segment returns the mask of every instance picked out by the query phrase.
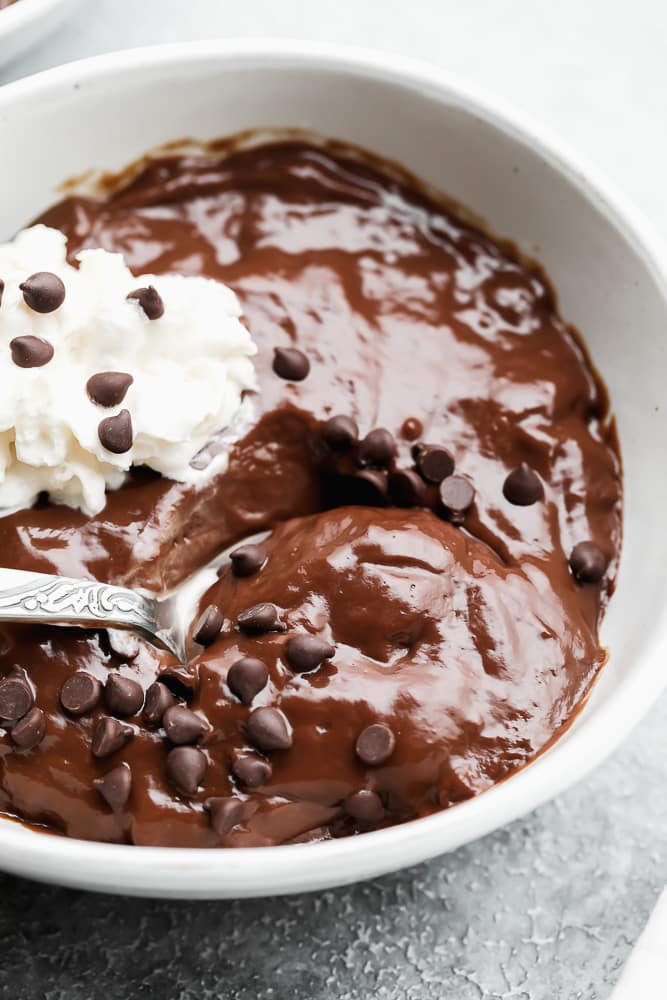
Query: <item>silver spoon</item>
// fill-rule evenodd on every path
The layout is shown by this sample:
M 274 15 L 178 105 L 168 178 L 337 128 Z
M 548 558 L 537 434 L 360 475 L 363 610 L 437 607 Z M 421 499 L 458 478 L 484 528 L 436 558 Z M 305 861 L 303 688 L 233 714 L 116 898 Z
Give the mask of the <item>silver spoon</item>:
M 93 581 L 5 568 L 0 568 L 0 622 L 27 623 L 86 628 L 111 628 L 138 632 L 153 644 L 174 654 L 182 662 L 187 660 L 187 634 L 200 597 L 216 579 L 216 571 L 240 545 L 258 542 L 266 538 L 269 533 L 263 532 L 232 545 L 167 596 L 159 597 L 146 592 Z

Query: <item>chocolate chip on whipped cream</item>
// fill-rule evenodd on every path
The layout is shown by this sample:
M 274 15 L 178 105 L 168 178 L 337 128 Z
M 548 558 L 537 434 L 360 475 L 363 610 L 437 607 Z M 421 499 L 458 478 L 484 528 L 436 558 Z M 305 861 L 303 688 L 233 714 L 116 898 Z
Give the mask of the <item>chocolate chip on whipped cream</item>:
M 28 335 L 14 338 L 10 342 L 10 348 L 12 360 L 18 367 L 27 369 L 32 368 L 42 367 L 50 362 L 54 355 L 54 347 L 47 341 L 40 337 Z
M 127 299 L 137 301 L 143 312 L 149 320 L 156 320 L 160 318 L 164 315 L 164 303 L 159 293 L 153 285 L 136 289 L 127 294 Z
M 108 408 L 118 405 L 123 401 L 130 386 L 134 380 L 130 374 L 119 372 L 101 372 L 91 376 L 86 383 L 87 392 L 91 401 L 102 407 Z
M 123 409 L 117 415 L 103 419 L 98 426 L 99 441 L 106 450 L 115 454 L 124 454 L 132 448 L 133 440 L 133 429 L 131 415 L 127 409 Z
M 59 276 L 51 272 L 37 272 L 20 284 L 19 288 L 23 294 L 24 301 L 29 308 L 40 314 L 48 314 L 58 309 L 65 302 L 66 292 L 65 285 Z
M 12 241 L 0 245 L 0 268 L 5 286 L 0 317 L 0 369 L 3 391 L 0 400 L 0 510 L 31 507 L 41 493 L 48 493 L 51 503 L 66 504 L 92 517 L 105 507 L 108 492 L 121 488 L 133 467 L 145 466 L 173 480 L 195 486 L 203 485 L 227 468 L 231 445 L 247 429 L 254 405 L 249 395 L 257 386 L 253 360 L 256 347 L 246 327 L 240 322 L 241 308 L 235 293 L 220 282 L 203 276 L 133 275 L 121 254 L 95 249 L 78 252 L 75 266 L 67 260 L 67 239 L 58 231 L 41 224 L 19 232 Z M 208 448 L 203 467 L 193 468 L 192 459 Z M 109 410 L 100 425 L 99 405 Z

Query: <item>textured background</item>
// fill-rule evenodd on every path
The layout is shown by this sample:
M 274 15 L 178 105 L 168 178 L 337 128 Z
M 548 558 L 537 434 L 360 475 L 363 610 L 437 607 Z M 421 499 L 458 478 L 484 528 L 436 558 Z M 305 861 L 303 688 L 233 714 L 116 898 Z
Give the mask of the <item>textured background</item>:
M 606 1000 L 663 884 L 667 881 L 667 799 L 664 776 L 667 759 L 666 697 L 627 744 L 592 778 L 520 822 L 440 860 L 371 883 L 312 896 L 230 903 L 170 903 L 89 896 L 0 877 L 0 996 L 20 1000 L 121 1000 L 152 995 L 165 1000 L 470 1000 Z M 488 0 L 269 0 L 88 0 L 74 20 L 23 59 L 0 72 L 0 83 L 69 59 L 126 46 L 207 37 L 277 35 L 355 42 L 422 56 L 496 90 L 562 133 L 614 177 L 667 235 L 667 198 L 664 181 L 667 152 L 667 4 L 662 0 L 559 0 L 512 0 L 511 4 Z

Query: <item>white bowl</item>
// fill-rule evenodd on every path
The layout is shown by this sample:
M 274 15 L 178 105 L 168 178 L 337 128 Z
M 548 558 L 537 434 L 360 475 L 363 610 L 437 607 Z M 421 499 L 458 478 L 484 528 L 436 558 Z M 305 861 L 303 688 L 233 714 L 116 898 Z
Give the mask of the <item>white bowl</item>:
M 41 40 L 61 23 L 65 18 L 82 0 L 18 0 L 20 1 L 0 11 L 0 65 L 7 63 Z
M 564 737 L 535 762 L 491 791 L 445 812 L 386 830 L 321 844 L 258 849 L 214 850 L 143 848 L 76 841 L 32 832 L 11 821 L 0 821 L 0 865 L 8 871 L 73 886 L 156 896 L 205 897 L 255 896 L 317 889 L 371 877 L 446 852 L 526 813 L 586 774 L 620 742 L 655 699 L 667 681 L 667 533 L 665 526 L 667 411 L 667 287 L 664 250 L 618 193 L 560 143 L 504 105 L 441 73 L 394 56 L 290 42 L 223 42 L 163 47 L 114 54 L 70 65 L 19 82 L 0 90 L 0 190 L 12 194 L 2 202 L 0 238 L 5 238 L 58 197 L 57 184 L 90 168 L 120 168 L 153 146 L 186 136 L 208 139 L 254 127 L 301 126 L 362 145 L 397 161 L 483 216 L 494 231 L 509 237 L 542 261 L 558 288 L 563 315 L 580 327 L 609 388 L 620 429 L 626 481 L 625 545 L 618 587 L 604 624 L 603 638 L 612 655 L 584 710 Z

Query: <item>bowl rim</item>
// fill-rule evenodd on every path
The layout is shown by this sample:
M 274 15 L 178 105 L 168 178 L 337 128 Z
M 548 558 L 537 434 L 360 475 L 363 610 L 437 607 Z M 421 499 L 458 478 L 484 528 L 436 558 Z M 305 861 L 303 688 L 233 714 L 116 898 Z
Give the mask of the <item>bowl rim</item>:
M 24 875 L 74 886 L 145 895 L 171 895 L 186 898 L 260 896 L 306 891 L 362 880 L 423 861 L 472 841 L 536 808 L 585 776 L 619 745 L 667 685 L 662 659 L 667 647 L 667 610 L 665 606 L 632 669 L 619 682 L 611 697 L 590 716 L 582 715 L 564 738 L 519 772 L 475 798 L 444 811 L 378 831 L 321 843 L 257 848 L 205 848 L 140 847 L 49 836 L 8 820 L 0 823 L 0 867 Z M 287 39 L 250 38 L 168 44 L 118 51 L 73 62 L 29 76 L 0 88 L 0 128 L 3 110 L 47 91 L 51 98 L 83 82 L 99 81 L 121 71 L 127 81 L 127 73 L 210 62 L 220 65 L 260 65 L 277 68 L 318 68 L 369 76 L 383 83 L 399 85 L 441 101 L 448 99 L 500 129 L 522 145 L 529 145 L 608 218 L 640 259 L 667 303 L 667 246 L 637 208 L 598 169 L 547 128 L 507 102 L 463 78 L 415 59 L 361 47 Z M 62 0 L 21 0 L 21 4 L 55 4 Z
M 27 25 L 39 19 L 48 15 L 59 7 L 67 6 L 72 0 L 21 0 L 4 9 L 0 14 L 0 42 L 9 35 L 19 31 Z

